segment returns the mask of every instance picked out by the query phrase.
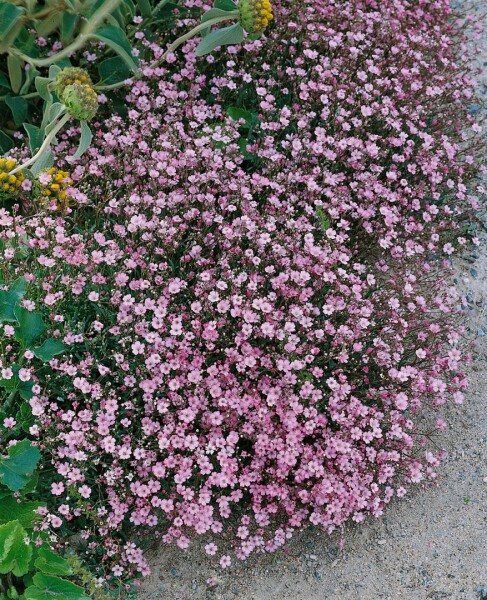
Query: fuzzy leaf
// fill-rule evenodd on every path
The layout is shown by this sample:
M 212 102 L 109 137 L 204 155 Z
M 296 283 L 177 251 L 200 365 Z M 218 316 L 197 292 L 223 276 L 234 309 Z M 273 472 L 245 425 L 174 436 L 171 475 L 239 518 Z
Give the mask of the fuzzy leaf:
M 23 64 L 21 60 L 15 55 L 9 54 L 7 58 L 7 64 L 10 82 L 11 88 L 14 93 L 17 94 L 19 93 L 22 84 L 23 72 Z
M 26 123 L 22 124 L 28 135 L 29 141 L 29 147 L 32 154 L 34 154 L 36 150 L 40 148 L 44 139 L 44 132 L 39 128 L 33 125 Z
M 2 131 L 0 129 L 0 153 L 5 153 L 7 152 L 15 146 L 15 143 L 13 139 Z
M 36 29 L 38 36 L 46 37 L 60 27 L 62 16 L 62 12 L 58 11 L 53 11 L 46 17 L 40 20 L 39 24 Z
M 11 111 L 16 125 L 19 126 L 26 120 L 28 111 L 28 104 L 26 99 L 20 96 L 10 96 L 5 99 L 6 104 L 7 104 Z
M 41 171 L 50 168 L 54 163 L 54 157 L 52 151 L 48 151 L 43 153 L 35 163 L 30 167 L 30 171 L 31 171 L 33 175 L 37 175 Z
M 58 65 L 54 64 L 49 67 L 49 78 L 53 80 L 60 71 L 62 70 Z
M 51 81 L 49 78 L 39 76 L 35 78 L 35 84 L 36 90 L 39 94 L 42 99 L 48 102 L 52 100 L 52 96 L 48 88 Z
M 215 9 L 219 9 L 225 11 L 231 11 L 238 10 L 238 6 L 232 1 L 234 0 L 215 0 L 214 5 Z
M 215 18 L 222 17 L 226 16 L 228 13 L 228 11 L 216 8 L 212 8 L 203 14 L 201 18 L 201 22 L 205 22 Z
M 11 30 L 17 26 L 21 22 L 21 18 L 25 12 L 24 8 L 15 5 L 10 2 L 0 2 L 0 39 L 5 39 Z
M 94 37 L 103 42 L 118 54 L 125 62 L 131 71 L 135 72 L 137 69 L 138 62 L 136 58 L 132 56 L 132 47 L 125 34 L 122 29 L 113 25 L 106 25 L 95 32 Z
M 69 162 L 73 162 L 82 156 L 85 151 L 89 148 L 93 136 L 91 131 L 86 121 L 81 121 L 81 135 L 79 145 L 74 155 L 65 159 Z
M 78 19 L 78 15 L 67 11 L 63 11 L 61 23 L 61 38 L 64 43 L 71 41 L 73 37 L 76 26 Z
M 231 26 L 216 30 L 208 34 L 199 44 L 196 49 L 196 55 L 201 56 L 205 55 L 213 51 L 217 47 L 225 45 L 229 45 L 238 44 L 242 42 L 244 38 L 244 31 L 240 23 L 236 23 Z

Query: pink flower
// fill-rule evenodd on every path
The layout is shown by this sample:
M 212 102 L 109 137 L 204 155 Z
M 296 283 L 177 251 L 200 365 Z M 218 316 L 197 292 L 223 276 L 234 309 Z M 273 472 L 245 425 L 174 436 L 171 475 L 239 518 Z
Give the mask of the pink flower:
M 225 555 L 221 557 L 220 562 L 221 567 L 224 569 L 230 566 L 231 564 L 231 560 L 230 556 L 226 555 Z
M 61 482 L 55 482 L 51 484 L 51 492 L 52 494 L 57 496 L 61 495 L 64 491 L 65 488 L 63 483 Z
M 82 485 L 78 490 L 78 491 L 83 498 L 89 498 L 91 494 L 92 491 L 91 488 L 85 485 Z

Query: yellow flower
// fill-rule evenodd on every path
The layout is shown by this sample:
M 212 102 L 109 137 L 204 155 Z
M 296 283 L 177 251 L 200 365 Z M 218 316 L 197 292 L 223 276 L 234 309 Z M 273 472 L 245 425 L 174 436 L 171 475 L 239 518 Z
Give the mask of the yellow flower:
M 41 179 L 44 181 L 49 180 L 45 183 L 40 183 L 40 194 L 45 204 L 51 204 L 54 202 L 58 211 L 63 211 L 69 206 L 70 197 L 66 190 L 73 184 L 68 172 L 52 167 L 42 173 L 49 175 Z
M 78 67 L 67 67 L 60 71 L 57 75 L 54 81 L 54 91 L 61 100 L 64 91 L 67 86 L 74 84 L 92 86 L 93 84 L 91 79 L 87 72 L 83 69 Z
M 253 35 L 262 33 L 272 19 L 273 19 L 272 8 L 271 4 L 269 0 L 240 0 L 238 5 L 240 18 L 240 22 L 244 30 Z
M 16 192 L 21 185 L 25 178 L 24 173 L 20 171 L 14 174 L 9 174 L 17 165 L 17 161 L 13 159 L 0 158 L 0 190 L 9 194 Z

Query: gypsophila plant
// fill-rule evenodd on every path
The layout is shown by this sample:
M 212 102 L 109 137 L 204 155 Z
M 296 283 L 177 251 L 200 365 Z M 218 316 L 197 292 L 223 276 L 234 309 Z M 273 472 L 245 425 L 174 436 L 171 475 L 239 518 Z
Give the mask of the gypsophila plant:
M 27 433 L 41 451 L 51 480 L 41 482 L 47 506 L 40 529 L 79 541 L 77 549 L 98 580 L 114 586 L 151 571 L 143 548 L 155 541 L 187 548 L 194 536 L 206 536 L 205 551 L 225 569 L 237 559 L 283 547 L 296 530 L 312 524 L 328 533 L 382 514 L 388 503 L 419 483 L 434 480 L 443 455 L 436 436 L 448 426 L 443 405 L 462 402 L 467 383 L 463 370 L 468 359 L 457 291 L 450 281 L 452 254 L 469 243 L 463 231 L 477 205 L 474 196 L 484 192 L 477 180 L 481 128 L 467 111 L 475 93 L 464 50 L 461 23 L 453 25 L 447 0 L 431 3 L 310 0 L 300 3 L 278 0 L 270 12 L 266 2 L 220 3 L 198 22 L 184 18 L 175 23 L 176 46 L 141 31 L 142 75 L 129 81 L 125 89 L 126 118 L 113 114 L 94 121 L 92 145 L 74 159 L 79 129 L 60 129 L 53 151 L 57 169 L 65 172 L 71 201 L 59 215 L 53 205 L 21 216 L 16 211 L 0 211 L 1 272 L 28 281 L 24 307 L 59 325 L 52 333 L 66 348 L 37 371 L 28 405 L 33 417 Z M 241 48 L 239 28 L 259 31 L 274 13 L 275 23 L 263 39 L 247 39 Z M 237 20 L 218 42 L 210 24 L 224 16 Z M 43 168 L 39 177 L 52 193 L 56 175 Z M 227 52 L 205 55 L 227 39 Z M 200 42 L 187 30 L 206 34 Z

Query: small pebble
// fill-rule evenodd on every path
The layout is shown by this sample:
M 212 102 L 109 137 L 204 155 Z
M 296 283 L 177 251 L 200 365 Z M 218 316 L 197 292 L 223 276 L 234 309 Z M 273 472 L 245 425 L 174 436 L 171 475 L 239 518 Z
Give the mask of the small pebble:
M 171 570 L 171 574 L 175 576 L 176 574 L 177 576 L 177 570 L 176 568 L 172 568 Z
M 484 477 L 483 480 L 484 483 L 487 483 L 487 477 Z
M 378 541 L 379 546 L 380 545 L 382 545 L 386 544 L 386 540 L 382 539 Z
M 481 337 L 484 335 L 484 330 L 482 328 L 478 328 L 477 330 L 477 334 L 480 338 Z
M 480 586 L 476 589 L 479 594 L 481 600 L 487 600 L 487 586 Z
M 470 271 L 471 275 L 475 278 L 479 277 L 478 276 L 478 272 L 475 268 L 471 268 Z

